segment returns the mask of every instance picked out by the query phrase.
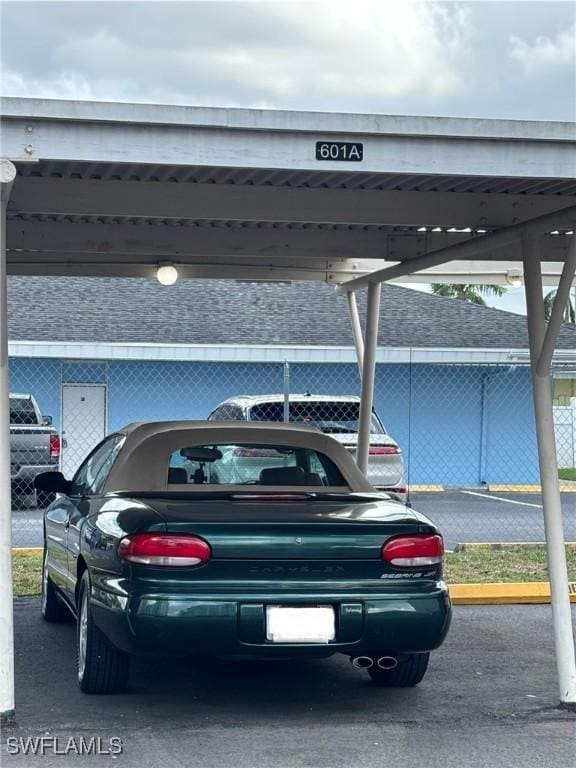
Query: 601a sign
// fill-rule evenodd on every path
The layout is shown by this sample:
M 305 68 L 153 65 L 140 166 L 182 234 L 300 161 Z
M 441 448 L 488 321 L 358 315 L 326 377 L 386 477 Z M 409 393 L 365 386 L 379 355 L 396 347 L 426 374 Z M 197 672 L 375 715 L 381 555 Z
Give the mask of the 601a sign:
M 322 161 L 332 161 L 361 162 L 363 159 L 363 144 L 359 142 L 334 142 L 320 141 L 316 143 L 316 159 Z

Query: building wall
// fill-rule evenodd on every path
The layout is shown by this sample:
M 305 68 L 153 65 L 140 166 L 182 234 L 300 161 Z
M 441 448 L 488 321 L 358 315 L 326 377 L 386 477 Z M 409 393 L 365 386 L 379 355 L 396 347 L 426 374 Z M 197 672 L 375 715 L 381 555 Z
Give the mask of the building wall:
M 440 483 L 448 485 L 478 485 L 482 483 L 537 483 L 538 473 L 529 370 L 520 366 L 379 364 L 376 370 L 375 406 L 386 427 L 403 448 L 407 473 L 411 484 Z M 56 426 L 61 422 L 61 383 L 106 383 L 108 388 L 108 430 L 112 431 L 129 422 L 150 419 L 205 418 L 219 402 L 234 395 L 283 392 L 283 366 L 275 363 L 137 362 L 130 361 L 81 362 L 13 357 L 10 362 L 10 390 L 34 393 L 44 413 L 52 415 Z M 350 364 L 298 364 L 290 364 L 290 388 L 292 392 L 310 392 L 322 394 L 358 394 L 360 386 L 357 367 Z

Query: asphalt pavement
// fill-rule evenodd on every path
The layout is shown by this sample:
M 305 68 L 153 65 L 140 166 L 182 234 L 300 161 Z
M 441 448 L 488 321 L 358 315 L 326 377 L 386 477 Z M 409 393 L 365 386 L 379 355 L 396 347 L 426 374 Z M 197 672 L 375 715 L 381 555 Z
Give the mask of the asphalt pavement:
M 542 502 L 539 494 L 490 493 L 479 489 L 463 489 L 441 492 L 412 494 L 411 501 L 414 508 L 429 516 L 440 528 L 444 535 L 447 548 L 452 549 L 457 543 L 470 542 L 511 542 L 520 541 L 533 542 L 544 541 Z M 17 547 L 42 547 L 42 511 L 31 508 L 13 510 L 13 545 Z M 562 497 L 566 538 L 576 542 L 576 494 L 564 493 Z
M 115 765 L 125 768 L 383 768 L 390 766 L 417 768 L 570 768 L 576 764 L 576 714 L 558 708 L 550 606 L 462 606 L 455 608 L 453 625 L 445 645 L 433 654 L 428 674 L 418 688 L 386 690 L 372 686 L 366 673 L 354 669 L 344 656 L 322 661 L 230 663 L 202 660 L 137 660 L 133 665 L 129 692 L 119 696 L 85 696 L 78 691 L 75 679 L 74 624 L 49 625 L 41 621 L 38 598 L 15 601 L 17 722 L 2 735 L 13 745 L 28 737 L 57 737 L 60 751 L 73 739 L 96 737 L 105 750 L 114 736 L 121 741 L 122 754 L 85 758 L 56 755 L 48 748 L 45 755 L 8 755 L 5 742 L 2 765 L 48 766 Z

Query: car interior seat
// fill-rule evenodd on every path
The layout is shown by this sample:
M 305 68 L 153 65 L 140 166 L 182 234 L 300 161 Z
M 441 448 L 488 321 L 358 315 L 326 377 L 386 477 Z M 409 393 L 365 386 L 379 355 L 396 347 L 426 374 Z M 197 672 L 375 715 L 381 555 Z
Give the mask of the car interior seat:
M 180 467 L 171 467 L 168 471 L 168 484 L 188 484 L 188 477 L 187 473 L 185 469 Z
M 280 467 L 278 468 L 266 468 L 261 471 L 259 481 L 260 485 L 278 485 L 282 486 L 299 485 L 305 485 L 306 474 L 301 467 Z

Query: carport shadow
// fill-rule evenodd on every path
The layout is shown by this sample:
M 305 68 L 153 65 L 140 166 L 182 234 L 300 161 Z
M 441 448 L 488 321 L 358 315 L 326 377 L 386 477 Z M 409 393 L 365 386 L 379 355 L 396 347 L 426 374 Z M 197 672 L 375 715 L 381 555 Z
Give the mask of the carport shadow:
M 346 657 L 336 656 L 326 660 L 269 662 L 225 661 L 202 658 L 170 659 L 133 659 L 128 693 L 116 696 L 85 696 L 76 685 L 74 623 L 48 625 L 41 620 L 38 599 L 21 599 L 15 602 L 17 712 L 19 725 L 34 730 L 92 726 L 101 729 L 162 727 L 199 728 L 207 723 L 235 728 L 243 724 L 275 725 L 286 722 L 309 725 L 311 718 L 317 723 L 390 722 L 421 725 L 448 717 L 452 723 L 465 719 L 520 718 L 556 705 L 556 681 L 551 642 L 548 606 L 492 606 L 459 608 L 447 644 L 433 655 L 428 674 L 419 687 L 412 689 L 381 689 L 371 683 L 366 673 L 354 669 Z M 44 697 L 38 692 L 49 692 L 50 707 L 47 711 Z

